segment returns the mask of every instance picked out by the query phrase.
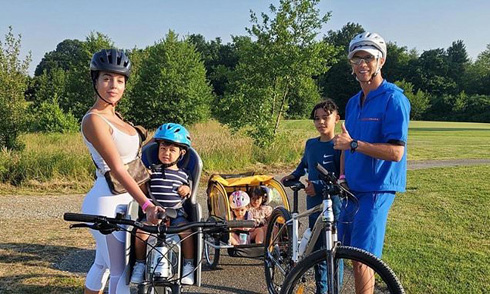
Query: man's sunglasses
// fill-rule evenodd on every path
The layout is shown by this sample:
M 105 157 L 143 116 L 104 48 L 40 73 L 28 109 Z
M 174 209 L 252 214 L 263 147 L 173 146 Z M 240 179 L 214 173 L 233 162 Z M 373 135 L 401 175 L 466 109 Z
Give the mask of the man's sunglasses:
M 360 65 L 362 62 L 363 61 L 367 64 L 371 62 L 375 59 L 375 56 L 371 55 L 367 55 L 369 56 L 361 57 L 355 56 L 350 59 L 349 60 L 350 63 L 356 65 Z

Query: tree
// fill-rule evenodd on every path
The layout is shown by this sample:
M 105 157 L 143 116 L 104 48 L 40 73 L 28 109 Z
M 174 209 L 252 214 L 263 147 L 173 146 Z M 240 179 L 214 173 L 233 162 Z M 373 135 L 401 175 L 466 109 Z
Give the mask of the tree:
M 113 43 L 109 37 L 99 32 L 92 32 L 87 37 L 85 41 L 81 43 L 82 47 L 80 49 L 82 53 L 75 59 L 70 67 L 66 72 L 65 94 L 59 97 L 59 104 L 65 113 L 71 112 L 76 118 L 81 119 L 89 107 L 93 105 L 94 101 L 94 93 L 93 86 L 90 75 L 89 66 L 93 54 L 102 49 L 110 48 L 114 47 Z
M 80 59 L 85 60 L 85 55 L 83 49 L 82 41 L 78 40 L 74 40 L 66 39 L 58 44 L 55 50 L 50 52 L 46 53 L 41 61 L 37 66 L 34 75 L 38 76 L 42 75 L 45 70 L 48 74 L 54 69 L 62 69 L 65 71 L 69 71 L 72 67 L 77 65 Z
M 40 64 L 37 67 L 33 85 L 30 90 L 30 94 L 36 102 L 38 107 L 44 101 L 51 103 L 55 97 L 42 93 L 36 93 L 39 89 L 48 87 L 45 85 L 40 85 L 40 83 L 49 83 L 49 79 L 41 78 L 37 78 L 46 73 L 49 77 L 60 76 L 63 71 L 63 85 L 56 85 L 63 88 L 52 89 L 56 91 L 56 99 L 58 104 L 62 111 L 66 114 L 72 113 L 76 118 L 80 120 L 89 107 L 94 103 L 94 92 L 90 75 L 89 66 L 92 55 L 99 50 L 114 47 L 113 43 L 108 36 L 98 32 L 92 32 L 87 36 L 85 41 L 73 40 L 65 40 L 57 45 L 56 50 L 46 53 Z M 52 72 L 55 72 L 53 76 Z
M 255 13 L 251 12 L 252 27 L 247 28 L 249 35 L 257 41 L 234 38 L 239 58 L 239 62 L 232 76 L 228 90 L 223 99 L 220 120 L 235 129 L 247 127 L 249 132 L 258 144 L 263 146 L 272 142 L 275 137 L 281 119 L 287 111 L 291 99 L 303 100 L 307 105 L 316 102 L 321 99 L 317 90 L 313 97 L 311 91 L 302 91 L 305 85 L 311 85 L 312 77 L 320 75 L 328 69 L 327 65 L 332 63 L 331 56 L 334 51 L 333 47 L 315 39 L 323 23 L 327 22 L 330 14 L 320 16 L 319 11 L 316 7 L 320 0 L 281 0 L 278 8 L 270 4 L 270 11 L 274 18 L 262 12 L 262 24 Z
M 408 51 L 407 47 L 400 47 L 395 44 L 397 43 L 387 42 L 387 58 L 382 70 L 383 77 L 389 81 L 404 80 L 408 80 L 411 74 L 410 63 L 417 60 L 417 56 L 415 50 Z
M 353 95 L 359 91 L 359 84 L 351 74 L 352 70 L 350 65 L 347 60 L 348 50 L 349 44 L 354 36 L 364 31 L 361 25 L 349 22 L 338 31 L 334 31 L 330 30 L 323 40 L 326 44 L 330 44 L 336 47 L 337 51 L 335 57 L 337 61 L 328 71 L 319 77 L 319 83 L 323 96 L 333 99 L 339 107 L 339 114 L 343 117 L 347 102 Z
M 457 41 L 453 42 L 451 46 L 447 50 L 448 62 L 449 64 L 448 75 L 456 84 L 456 92 L 459 93 L 463 88 L 463 77 L 469 65 L 469 60 L 465 45 L 461 39 Z
M 441 96 L 445 94 L 457 94 L 457 86 L 454 80 L 450 77 L 448 75 L 450 65 L 448 61 L 447 55 L 444 49 L 439 48 L 430 50 L 424 51 L 418 59 L 412 66 L 416 67 L 414 77 L 409 81 L 432 96 Z
M 26 129 L 26 122 L 27 118 L 26 114 L 27 104 L 23 93 L 27 90 L 28 73 L 28 69 L 31 58 L 30 52 L 23 61 L 19 58 L 21 46 L 21 35 L 16 38 L 13 34 L 13 29 L 9 26 L 9 31 L 5 36 L 5 43 L 0 42 L 0 115 L 2 122 L 0 125 L 0 147 L 5 147 L 8 149 L 19 149 L 23 146 L 18 140 L 18 135 Z
M 78 120 L 70 113 L 66 113 L 60 108 L 58 98 L 63 95 L 65 87 L 65 71 L 60 68 L 53 68 L 48 72 L 46 69 L 42 75 L 35 77 L 37 87 L 35 100 L 29 105 L 29 113 L 33 114 L 29 117 L 33 119 L 29 123 L 30 131 L 51 132 L 58 132 L 62 133 L 67 132 L 74 132 L 79 130 Z
M 148 48 L 148 52 L 143 62 L 145 66 L 140 69 L 137 80 L 130 94 L 132 101 L 133 108 L 132 112 L 138 122 L 149 128 L 155 128 L 166 122 L 172 122 L 184 124 L 190 124 L 201 121 L 209 117 L 209 104 L 212 94 L 211 88 L 206 80 L 205 69 L 200 54 L 196 52 L 195 46 L 186 40 L 179 41 L 177 35 L 170 30 L 165 39 Z
M 480 53 L 474 63 L 469 65 L 463 79 L 464 89 L 466 93 L 471 94 L 477 94 L 490 95 L 490 87 L 487 86 L 490 85 L 490 44 L 488 44 L 486 50 Z
M 230 43 L 222 44 L 220 37 L 207 43 L 202 35 L 190 35 L 187 40 L 195 45 L 197 51 L 201 54 L 206 70 L 206 75 L 213 88 L 214 93 L 213 102 L 211 105 L 211 112 L 216 116 L 218 116 L 221 98 L 224 94 L 229 81 L 230 76 L 238 63 L 238 55 L 235 45 Z
M 403 80 L 401 81 L 396 81 L 395 84 L 404 90 L 405 96 L 409 99 L 411 106 L 411 111 L 410 118 L 414 120 L 419 120 L 423 119 L 426 111 L 430 106 L 430 96 L 421 90 L 414 91 L 414 86 L 410 83 Z

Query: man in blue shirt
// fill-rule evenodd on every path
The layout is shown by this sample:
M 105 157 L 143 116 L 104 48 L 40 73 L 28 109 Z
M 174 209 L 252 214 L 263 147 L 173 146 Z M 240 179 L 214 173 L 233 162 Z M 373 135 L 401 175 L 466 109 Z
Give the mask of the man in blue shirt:
M 349 187 L 359 200 L 359 210 L 353 217 L 351 203 L 341 212 L 338 229 L 339 239 L 345 245 L 361 248 L 381 257 L 386 227 L 388 212 L 393 202 L 396 192 L 404 192 L 406 184 L 406 147 L 410 109 L 409 101 L 401 89 L 383 79 L 381 75 L 381 69 L 385 62 L 387 53 L 386 44 L 382 37 L 375 33 L 364 32 L 355 36 L 350 43 L 348 58 L 352 68 L 352 73 L 360 84 L 362 90 L 349 100 L 346 107 L 345 122 L 342 126 L 342 133 L 334 137 L 334 149 L 343 150 L 345 174 L 345 179 Z M 357 285 L 365 285 L 371 283 L 374 287 L 374 282 L 364 270 L 354 265 L 354 272 Z

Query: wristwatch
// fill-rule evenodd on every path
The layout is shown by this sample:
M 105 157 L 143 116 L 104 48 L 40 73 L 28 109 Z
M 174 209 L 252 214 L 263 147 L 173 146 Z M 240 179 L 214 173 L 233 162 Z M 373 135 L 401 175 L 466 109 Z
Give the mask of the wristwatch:
M 358 147 L 358 141 L 356 140 L 352 140 L 350 143 L 350 149 L 352 153 L 355 152 Z

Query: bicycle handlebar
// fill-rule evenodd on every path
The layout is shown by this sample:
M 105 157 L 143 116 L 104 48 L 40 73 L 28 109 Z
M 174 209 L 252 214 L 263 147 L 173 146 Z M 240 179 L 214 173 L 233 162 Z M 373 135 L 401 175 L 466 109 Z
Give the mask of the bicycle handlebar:
M 286 187 L 290 187 L 293 191 L 297 191 L 305 188 L 305 185 L 301 182 L 299 180 L 293 179 L 289 179 L 291 180 L 287 180 L 283 181 L 283 185 Z
M 346 189 L 345 187 L 338 183 L 338 180 L 334 173 L 327 170 L 319 163 L 317 163 L 316 167 L 315 167 L 319 173 L 319 178 L 324 181 L 327 185 L 330 185 L 333 189 L 332 193 L 337 194 L 342 194 L 338 192 L 344 192 L 345 196 L 346 197 L 352 200 L 357 201 L 357 199 L 354 194 L 351 193 L 349 189 Z
M 167 227 L 163 222 L 159 225 L 147 225 L 141 222 L 128 219 L 116 218 L 112 218 L 98 215 L 94 215 L 74 213 L 65 213 L 63 217 L 66 221 L 84 222 L 97 224 L 90 227 L 98 230 L 103 229 L 117 229 L 117 225 L 129 225 L 134 226 L 146 232 L 154 234 L 166 233 L 171 234 L 179 233 L 192 228 L 197 228 L 199 227 L 204 228 L 222 230 L 229 228 L 251 228 L 255 226 L 255 222 L 251 220 L 210 221 L 206 222 L 193 222 L 180 226 Z

